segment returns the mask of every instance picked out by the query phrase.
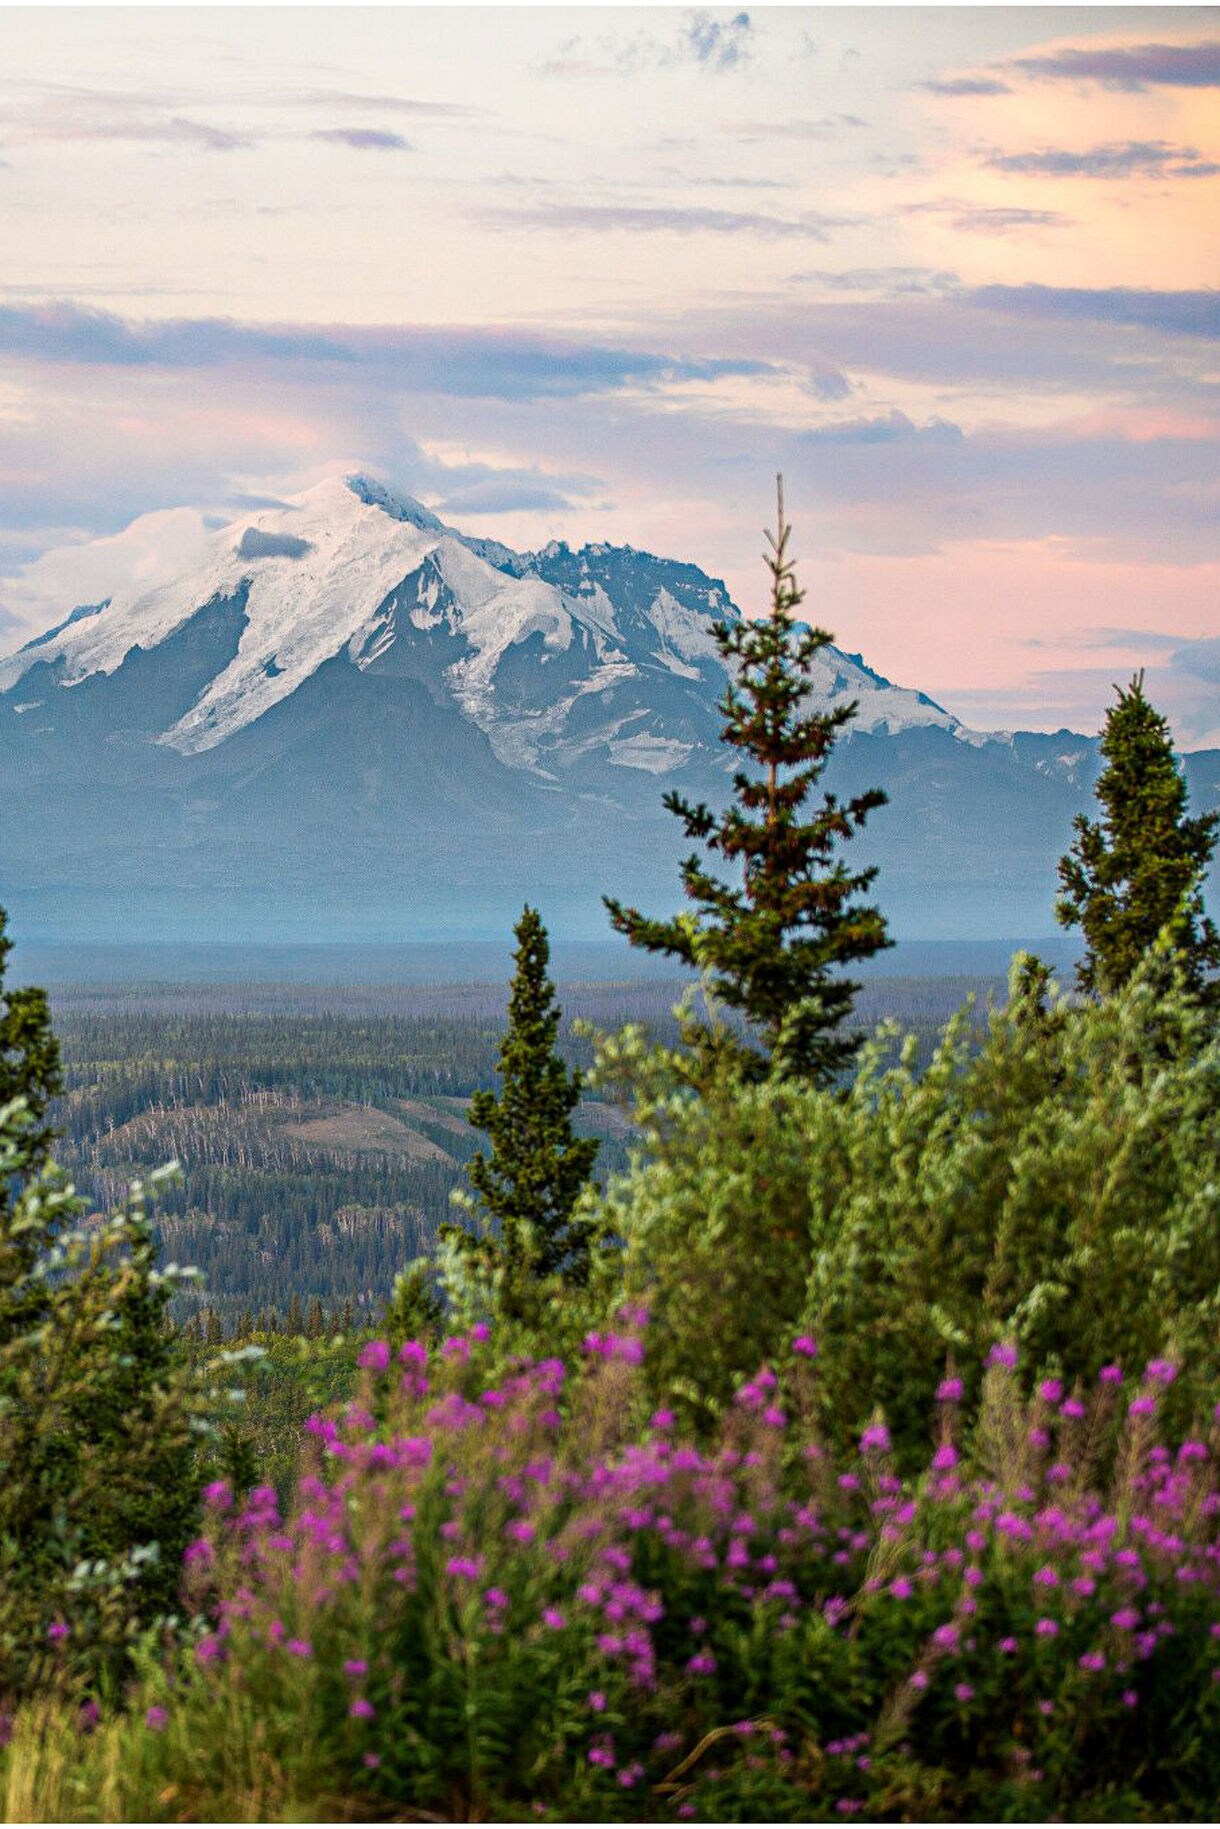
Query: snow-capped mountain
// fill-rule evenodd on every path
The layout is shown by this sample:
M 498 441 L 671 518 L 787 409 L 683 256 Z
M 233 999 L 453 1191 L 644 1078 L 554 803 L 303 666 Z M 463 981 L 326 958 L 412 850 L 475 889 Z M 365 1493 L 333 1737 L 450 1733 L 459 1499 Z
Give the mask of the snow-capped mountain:
M 559 932 L 602 934 L 601 891 L 672 906 L 682 834 L 659 804 L 668 786 L 723 801 L 732 764 L 720 739 L 724 674 L 712 622 L 739 616 L 723 584 L 691 565 L 605 544 L 522 553 L 446 526 L 422 504 L 355 475 L 216 529 L 189 567 L 169 565 L 94 605 L 64 606 L 64 619 L 0 662 L 0 752 L 8 791 L 0 801 L 0 897 L 28 933 L 68 937 L 409 937 L 503 929 L 528 895 Z M 831 766 L 841 792 L 881 784 L 893 798 L 856 843 L 863 860 L 881 863 L 880 899 L 901 928 L 927 933 L 1046 931 L 1056 861 L 1096 771 L 1096 742 L 1069 734 L 991 736 L 966 730 L 948 711 L 830 646 L 819 657 L 813 693 L 823 705 L 854 699 L 859 713 Z
M 215 748 L 292 695 L 326 663 L 342 656 L 361 671 L 407 672 L 426 681 L 486 734 L 497 757 L 508 766 L 552 773 L 596 752 L 611 765 L 665 775 L 688 760 L 705 732 L 668 727 L 664 686 L 678 681 L 698 711 L 713 713 L 725 675 L 711 631 L 713 618 L 739 616 L 723 585 L 695 569 L 623 548 L 592 546 L 575 553 L 557 543 L 525 556 L 446 527 L 424 506 L 361 476 L 326 481 L 290 503 L 246 517 L 211 534 L 206 564 L 81 609 L 0 664 L 0 690 L 8 691 L 35 667 L 56 667 L 59 688 L 118 673 L 133 650 L 155 650 L 217 604 L 234 608 L 235 649 L 184 712 L 158 733 L 157 740 L 186 755 Z M 953 730 L 957 722 L 923 695 L 893 686 L 855 659 L 830 648 L 818 661 L 817 694 L 828 703 L 851 696 L 859 703 L 858 729 L 890 731 L 930 724 Z

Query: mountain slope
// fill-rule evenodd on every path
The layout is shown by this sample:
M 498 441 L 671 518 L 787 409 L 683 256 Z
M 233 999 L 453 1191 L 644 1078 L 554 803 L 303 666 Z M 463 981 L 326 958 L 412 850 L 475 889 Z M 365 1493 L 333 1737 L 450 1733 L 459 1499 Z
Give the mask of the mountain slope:
M 0 664 L 0 758 L 9 790 L 0 805 L 1 896 L 27 931 L 49 937 L 404 938 L 502 930 L 528 895 L 560 932 L 601 933 L 600 892 L 672 906 L 682 834 L 659 804 L 667 787 L 722 801 L 730 790 L 718 705 L 726 680 L 710 625 L 739 614 L 722 584 L 690 565 L 606 545 L 523 554 L 447 527 L 419 503 L 358 476 L 336 480 L 210 534 L 203 563 L 77 610 Z M 856 699 L 860 713 L 831 767 L 843 792 L 880 783 L 892 796 L 855 849 L 884 870 L 877 892 L 900 929 L 932 936 L 1046 931 L 1056 861 L 1096 773 L 1096 741 L 1067 734 L 990 737 L 969 731 L 925 695 L 890 684 L 854 656 L 826 648 L 813 687 L 820 703 Z M 1191 762 L 1208 794 L 1219 771 L 1200 757 Z

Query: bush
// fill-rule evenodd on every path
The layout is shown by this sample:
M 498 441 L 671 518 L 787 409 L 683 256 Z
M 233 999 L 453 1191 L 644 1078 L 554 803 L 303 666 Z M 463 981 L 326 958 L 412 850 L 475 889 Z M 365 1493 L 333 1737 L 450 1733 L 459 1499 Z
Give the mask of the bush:
M 338 1418 L 314 1420 L 315 1459 L 283 1516 L 269 1488 L 238 1504 L 222 1484 L 208 1491 L 208 1533 L 186 1551 L 193 1602 L 209 1617 L 190 1659 L 150 1671 L 130 1710 L 79 1735 L 36 1795 L 37 1723 L 22 1716 L 0 1765 L 0 1785 L 39 1813 L 78 1814 L 105 1790 L 112 1814 L 214 1818 L 306 1812 L 310 1802 L 343 1800 L 344 1814 L 715 1820 L 1211 1818 L 1220 1777 L 1218 1425 L 1171 1446 L 1161 1438 L 1176 1368 L 1157 1362 L 1140 1379 L 1107 1373 L 1081 1402 L 1048 1382 L 1032 1391 L 1003 1348 L 985 1373 L 976 1461 L 957 1441 L 957 1388 L 942 1391 L 923 1468 L 904 1481 L 880 1425 L 838 1455 L 819 1436 L 822 1365 L 798 1339 L 787 1375 L 761 1370 L 742 1387 L 714 1438 L 683 1441 L 670 1414 L 647 1415 L 640 1316 L 589 1339 L 579 1375 L 550 1359 L 499 1373 L 477 1330 L 435 1351 L 368 1344 L 364 1388 Z
M 626 1288 L 655 1312 L 657 1393 L 726 1400 L 735 1379 L 778 1351 L 798 1324 L 825 1348 L 827 1426 L 858 1426 L 880 1405 L 902 1450 L 921 1452 L 928 1406 L 949 1357 L 975 1396 L 987 1354 L 996 1341 L 1017 1340 L 1032 1367 L 1089 1382 L 1112 1355 L 1134 1365 L 1171 1351 L 1208 1387 L 1220 1369 L 1220 1194 L 1220 1045 L 1169 963 L 1152 955 L 1118 997 L 1078 1009 L 1048 996 L 1043 972 L 1018 959 L 1008 1006 L 993 1013 L 981 1046 L 968 1010 L 949 1025 L 929 1064 L 919 1069 L 914 1037 L 895 1056 L 893 1035 L 872 1042 L 845 1092 L 722 1082 L 701 1102 L 665 1091 L 664 1060 L 628 1034 L 611 1048 L 607 1072 L 640 1083 L 645 1144 L 629 1173 L 610 1184 L 603 1219 L 625 1242 Z M 1175 1400 L 1187 1416 L 1190 1391 Z

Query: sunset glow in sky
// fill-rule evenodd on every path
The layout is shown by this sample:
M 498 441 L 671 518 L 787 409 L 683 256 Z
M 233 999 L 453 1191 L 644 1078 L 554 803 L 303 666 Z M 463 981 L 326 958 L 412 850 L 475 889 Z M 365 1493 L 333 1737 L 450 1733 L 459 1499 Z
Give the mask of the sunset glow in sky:
M 202 526 L 353 467 L 379 471 L 462 528 L 527 548 L 554 538 L 630 542 L 720 574 L 747 611 L 762 604 L 761 532 L 783 469 L 808 614 L 885 675 L 929 692 L 975 727 L 1097 728 L 1116 682 L 1143 666 L 1184 747 L 1220 746 L 1220 10 L 1197 8 L 328 8 L 8 9 L 0 14 L 0 640 L 4 648 L 197 544 Z

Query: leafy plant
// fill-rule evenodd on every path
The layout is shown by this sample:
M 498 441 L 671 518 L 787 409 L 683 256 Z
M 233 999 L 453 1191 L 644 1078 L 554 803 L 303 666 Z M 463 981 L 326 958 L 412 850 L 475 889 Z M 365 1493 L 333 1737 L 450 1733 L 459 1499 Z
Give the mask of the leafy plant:
M 973 1400 L 988 1352 L 997 1341 L 1017 1340 L 1032 1364 L 1070 1378 L 1095 1376 L 1111 1351 L 1140 1364 L 1172 1348 L 1208 1380 L 1219 1370 L 1220 1238 L 1215 1222 L 1220 1170 L 1220 1046 L 1172 955 L 1153 952 L 1112 1000 L 1075 1008 L 1048 995 L 1044 974 L 1018 958 L 1007 1006 L 992 1012 L 981 1043 L 969 1008 L 951 1023 L 925 1066 L 914 1039 L 884 1033 L 864 1048 L 855 1080 L 842 1094 L 791 1084 L 743 1087 L 726 1077 L 698 1101 L 684 1095 L 664 1056 L 631 1032 L 612 1045 L 605 1070 L 641 1084 L 642 1143 L 630 1173 L 611 1179 L 600 1216 L 623 1241 L 626 1289 L 652 1309 L 659 1337 L 651 1360 L 660 1399 L 676 1395 L 714 1408 L 798 1326 L 824 1343 L 828 1427 L 861 1426 L 880 1404 L 903 1451 L 919 1453 L 931 1396 L 951 1356 Z

